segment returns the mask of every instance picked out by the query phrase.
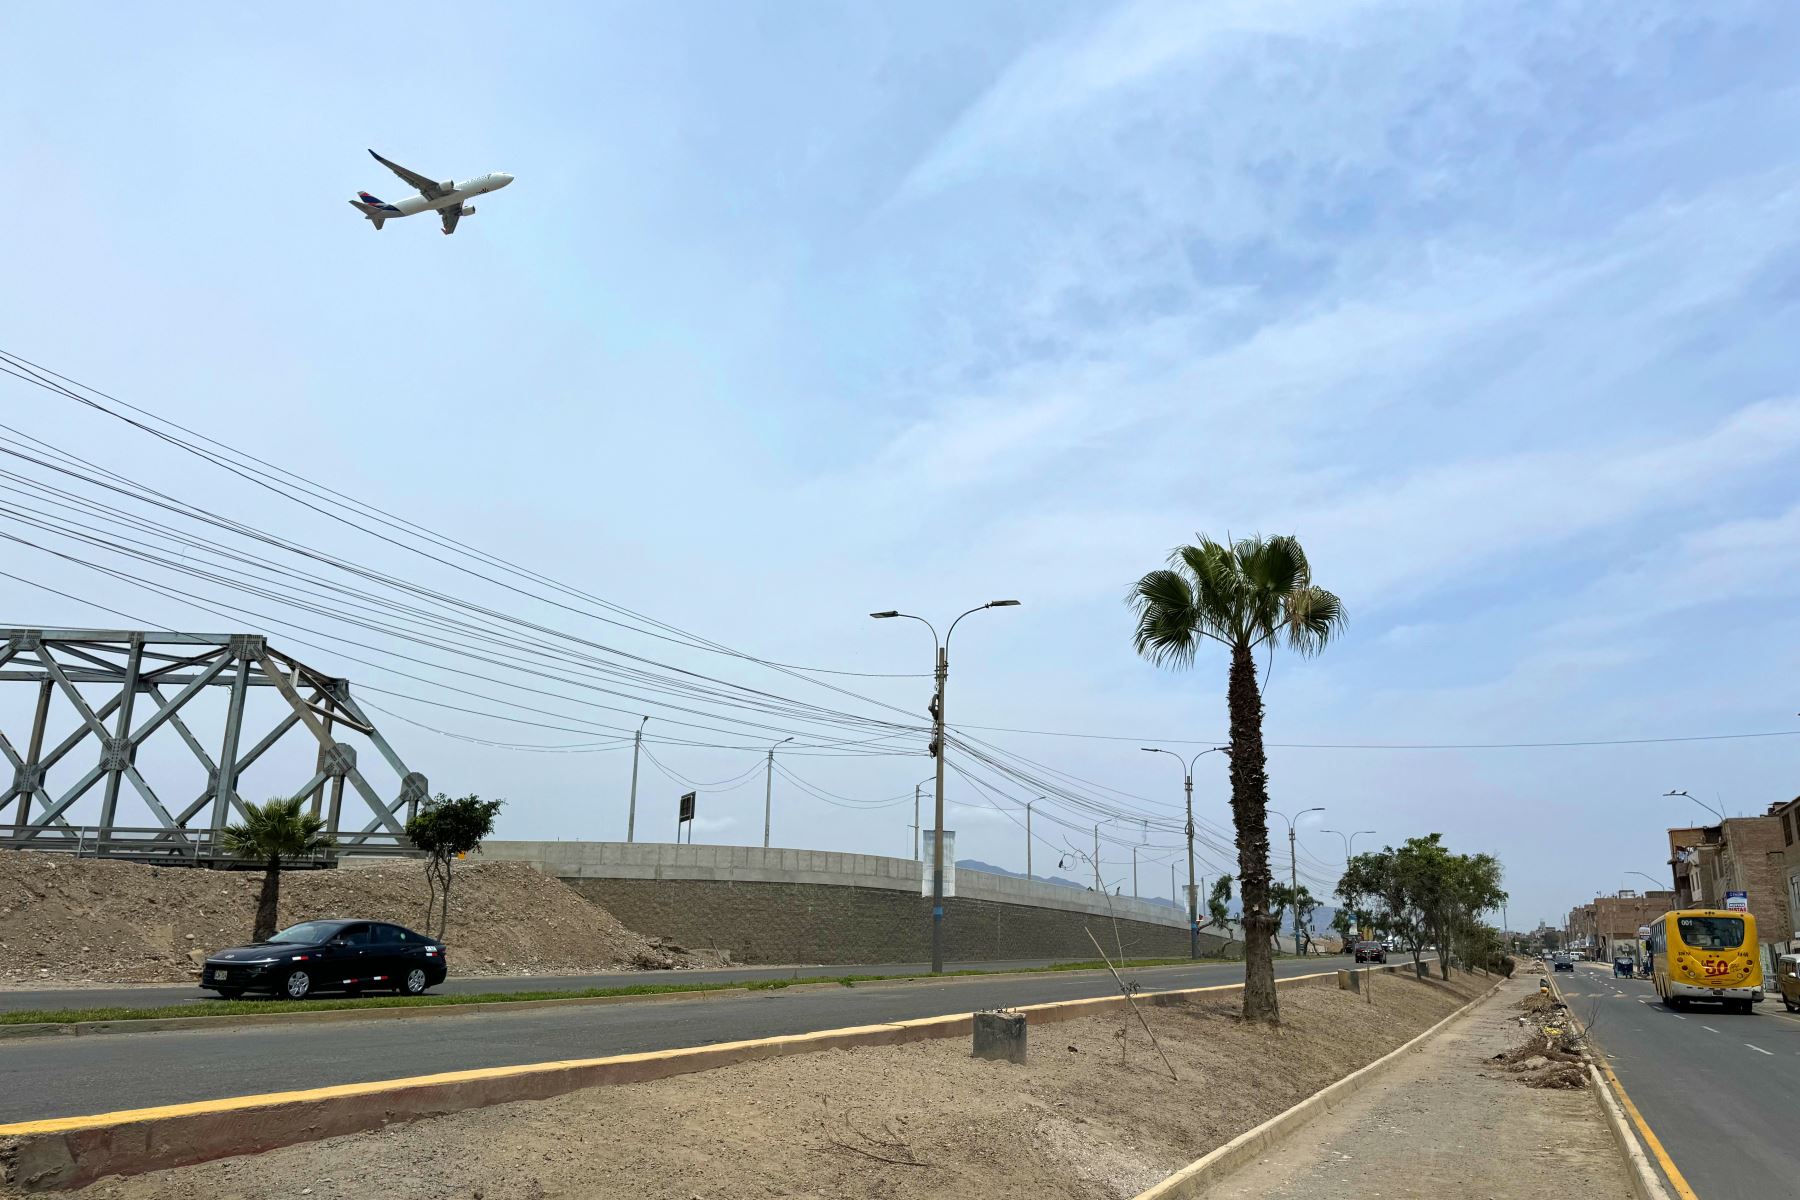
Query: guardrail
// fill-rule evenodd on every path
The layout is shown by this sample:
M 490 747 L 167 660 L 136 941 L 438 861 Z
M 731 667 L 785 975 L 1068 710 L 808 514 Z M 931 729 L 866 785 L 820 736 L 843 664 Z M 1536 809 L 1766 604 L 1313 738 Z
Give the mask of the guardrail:
M 95 826 L 70 826 L 21 834 L 7 827 L 0 827 L 0 848 L 69 854 L 78 857 L 127 859 L 169 865 L 257 868 L 262 864 L 231 854 L 213 829 L 170 829 L 159 827 L 115 827 L 104 832 Z M 340 844 L 323 853 L 283 860 L 289 869 L 329 868 L 346 857 L 416 857 L 421 854 L 405 837 L 388 833 L 355 834 L 357 841 Z

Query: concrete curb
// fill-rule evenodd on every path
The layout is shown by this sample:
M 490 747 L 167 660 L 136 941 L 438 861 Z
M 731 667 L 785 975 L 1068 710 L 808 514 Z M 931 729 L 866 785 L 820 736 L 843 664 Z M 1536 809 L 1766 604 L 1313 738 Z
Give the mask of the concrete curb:
M 1671 1200 L 1651 1162 L 1628 1125 L 1624 1113 L 1596 1066 L 1590 1062 L 1587 1073 L 1589 1084 L 1598 1099 L 1615 1142 L 1627 1162 L 1634 1195 L 1640 1200 Z
M 108 1175 L 130 1175 L 281 1147 L 479 1107 L 549 1097 L 588 1087 L 641 1082 L 763 1059 L 835 1049 L 888 1046 L 972 1034 L 972 1012 L 914 1020 L 663 1051 L 465 1071 L 0 1126 L 0 1179 L 25 1192 L 79 1187 Z M 1115 995 L 1019 1007 L 1037 1025 L 1069 1020 L 1125 1007 L 1126 997 Z M 1138 1004 L 1178 1005 L 1195 996 L 1242 989 L 1239 982 L 1137 995 Z M 1336 970 L 1276 980 L 1278 989 L 1336 981 Z
M 1510 980 L 1502 978 L 1480 996 L 1474 998 L 1404 1044 L 1250 1130 L 1221 1145 L 1193 1163 L 1136 1196 L 1133 1200 L 1185 1200 L 1202 1196 L 1233 1171 L 1294 1135 L 1314 1118 L 1330 1110 L 1391 1070 L 1404 1056 L 1494 996 Z
M 878 989 L 907 986 L 975 983 L 1033 975 L 1080 978 L 1107 974 L 1105 968 L 1064 971 L 1001 971 L 943 977 L 899 976 L 858 981 L 849 986 L 832 980 L 791 982 L 781 986 L 731 986 L 689 991 L 418 1006 L 366 1007 L 287 1012 L 274 1008 L 266 1013 L 76 1022 L 52 1022 L 0 1025 L 0 1040 L 72 1036 L 90 1036 L 180 1030 L 212 1030 L 294 1023 L 400 1019 L 533 1010 L 542 1008 L 725 999 L 760 993 L 777 994 L 838 989 Z M 1130 969 L 1135 972 L 1190 969 L 1188 963 Z M 1237 960 L 1201 959 L 1201 965 L 1229 965 Z

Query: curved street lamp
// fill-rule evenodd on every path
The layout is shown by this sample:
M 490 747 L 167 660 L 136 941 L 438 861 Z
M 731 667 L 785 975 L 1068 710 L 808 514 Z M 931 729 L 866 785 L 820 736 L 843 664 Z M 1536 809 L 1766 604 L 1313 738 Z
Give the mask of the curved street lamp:
M 1192 774 L 1198 758 L 1207 754 L 1223 750 L 1227 747 L 1216 746 L 1199 752 L 1185 760 L 1174 751 L 1151 747 L 1140 747 L 1141 751 L 1165 754 L 1176 758 L 1184 767 L 1184 787 L 1186 798 L 1186 823 L 1185 827 L 1189 881 L 1188 885 L 1190 941 L 1190 958 L 1199 958 L 1196 871 L 1194 847 L 1195 828 L 1192 799 L 1193 787 Z
M 1295 825 L 1298 819 L 1309 813 L 1326 811 L 1324 807 L 1312 807 L 1298 812 L 1292 817 L 1271 808 L 1266 810 L 1282 818 L 1288 823 L 1290 847 L 1290 884 L 1295 900 L 1293 917 L 1294 921 L 1295 956 L 1302 956 L 1301 934 L 1298 909 L 1297 858 Z
M 868 614 L 875 619 L 907 618 L 926 625 L 934 638 L 936 690 L 930 711 L 934 722 L 933 752 L 936 758 L 935 787 L 932 930 L 932 972 L 939 975 L 943 969 L 943 847 L 945 735 L 945 695 L 947 682 L 949 641 L 957 624 L 968 615 L 991 608 L 1019 606 L 1019 600 L 994 600 L 966 611 L 954 619 L 940 643 L 934 626 L 923 617 L 891 610 Z

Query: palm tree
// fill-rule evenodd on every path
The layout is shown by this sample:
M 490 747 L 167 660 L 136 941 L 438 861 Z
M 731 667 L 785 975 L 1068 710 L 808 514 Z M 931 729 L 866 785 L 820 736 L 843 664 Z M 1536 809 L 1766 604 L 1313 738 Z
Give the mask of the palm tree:
M 255 918 L 253 942 L 267 941 L 276 932 L 280 885 L 280 874 L 284 861 L 316 854 L 332 847 L 332 838 L 324 829 L 324 821 L 316 814 L 302 811 L 304 796 L 290 798 L 276 797 L 261 805 L 249 804 L 244 806 L 244 821 L 224 830 L 223 847 L 234 856 L 263 862 L 264 874 Z
M 1267 820 L 1268 786 L 1262 730 L 1263 709 L 1254 657 L 1259 648 L 1281 642 L 1305 657 L 1319 652 L 1342 628 L 1345 618 L 1339 597 L 1313 584 L 1309 565 L 1300 543 L 1292 536 L 1242 539 L 1227 545 L 1205 538 L 1171 552 L 1168 568 L 1149 572 L 1134 585 L 1129 600 L 1138 618 L 1133 641 L 1137 652 L 1155 664 L 1181 668 L 1191 667 L 1204 640 L 1216 641 L 1230 650 L 1227 693 L 1230 735 L 1229 761 L 1245 938 L 1244 1018 L 1273 1023 L 1279 1020 L 1271 947 L 1275 924 L 1270 909 L 1270 874 Z

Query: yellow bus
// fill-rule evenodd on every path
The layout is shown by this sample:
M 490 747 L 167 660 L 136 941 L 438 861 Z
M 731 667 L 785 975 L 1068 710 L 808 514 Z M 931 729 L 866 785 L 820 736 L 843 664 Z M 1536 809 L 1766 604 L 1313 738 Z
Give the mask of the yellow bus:
M 1689 909 L 1668 912 L 1653 920 L 1649 942 L 1654 982 L 1659 997 L 1671 1009 L 1685 1008 L 1691 1001 L 1720 1002 L 1726 1010 L 1747 1014 L 1764 999 L 1762 972 L 1754 917 L 1746 911 Z

